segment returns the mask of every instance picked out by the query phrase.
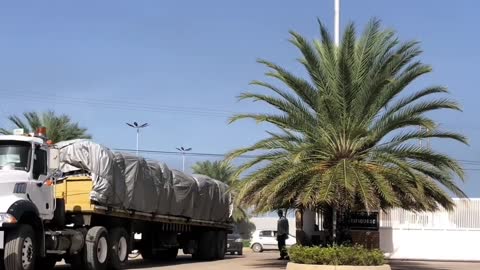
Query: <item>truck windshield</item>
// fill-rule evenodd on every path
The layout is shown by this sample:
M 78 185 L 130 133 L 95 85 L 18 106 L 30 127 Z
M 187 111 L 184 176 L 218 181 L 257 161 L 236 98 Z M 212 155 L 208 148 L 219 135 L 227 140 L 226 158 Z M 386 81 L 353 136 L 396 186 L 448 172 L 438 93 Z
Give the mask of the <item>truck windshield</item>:
M 20 170 L 29 171 L 30 163 L 31 144 L 27 142 L 9 141 L 0 141 L 0 170 Z

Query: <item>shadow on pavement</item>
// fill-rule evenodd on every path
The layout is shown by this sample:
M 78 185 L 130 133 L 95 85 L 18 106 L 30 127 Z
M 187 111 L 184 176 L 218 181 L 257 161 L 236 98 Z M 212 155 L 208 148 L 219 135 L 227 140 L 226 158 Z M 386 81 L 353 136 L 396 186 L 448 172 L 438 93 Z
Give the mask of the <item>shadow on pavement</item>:
M 392 269 L 393 270 L 454 270 L 450 268 L 439 267 L 438 265 L 434 265 L 432 264 L 419 262 L 405 261 L 390 261 L 389 263 Z
M 256 263 L 248 264 L 245 265 L 253 269 L 256 268 L 271 268 L 286 269 L 286 264 L 287 266 L 288 261 L 284 260 L 270 259 L 263 259 L 265 260 L 254 262 Z
M 130 259 L 126 268 L 127 269 L 137 269 L 150 268 L 171 266 L 187 264 L 205 263 L 209 261 L 205 261 L 193 260 L 191 256 L 183 255 L 179 255 L 176 260 L 170 261 L 164 261 L 158 262 L 150 261 L 146 261 L 142 259 Z M 55 269 L 61 269 L 68 270 L 72 268 L 68 265 L 64 264 L 60 265 L 56 265 Z M 235 259 L 242 258 L 242 256 L 225 256 L 224 260 L 230 260 Z

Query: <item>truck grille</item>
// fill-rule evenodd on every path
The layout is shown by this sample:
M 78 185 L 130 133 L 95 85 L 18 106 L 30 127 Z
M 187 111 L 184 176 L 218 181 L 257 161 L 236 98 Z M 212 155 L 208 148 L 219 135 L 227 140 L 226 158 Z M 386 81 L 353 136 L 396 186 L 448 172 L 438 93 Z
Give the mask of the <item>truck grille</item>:
M 26 183 L 18 183 L 14 185 L 14 190 L 13 192 L 18 194 L 22 194 L 26 193 L 27 185 Z

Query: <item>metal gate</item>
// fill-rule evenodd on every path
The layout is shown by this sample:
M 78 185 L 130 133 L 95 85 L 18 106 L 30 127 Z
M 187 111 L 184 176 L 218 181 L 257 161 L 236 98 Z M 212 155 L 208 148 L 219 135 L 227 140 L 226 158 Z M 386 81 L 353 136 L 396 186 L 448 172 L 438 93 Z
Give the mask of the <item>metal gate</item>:
M 480 199 L 454 199 L 456 206 L 455 210 L 451 211 L 442 210 L 435 212 L 419 212 L 417 213 L 400 209 L 394 209 L 380 214 L 380 248 L 385 252 L 387 256 L 393 259 L 445 260 L 480 261 Z

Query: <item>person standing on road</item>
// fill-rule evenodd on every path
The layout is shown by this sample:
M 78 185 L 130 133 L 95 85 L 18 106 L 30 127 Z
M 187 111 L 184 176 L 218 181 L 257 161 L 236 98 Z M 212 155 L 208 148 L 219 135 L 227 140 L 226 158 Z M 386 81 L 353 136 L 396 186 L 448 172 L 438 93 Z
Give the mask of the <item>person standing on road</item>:
M 289 224 L 287 218 L 283 215 L 283 211 L 282 210 L 278 210 L 278 214 L 279 218 L 277 222 L 277 236 L 278 248 L 280 252 L 280 256 L 279 260 L 287 259 L 288 260 L 289 259 L 286 247 L 286 239 L 288 238 L 289 230 Z

